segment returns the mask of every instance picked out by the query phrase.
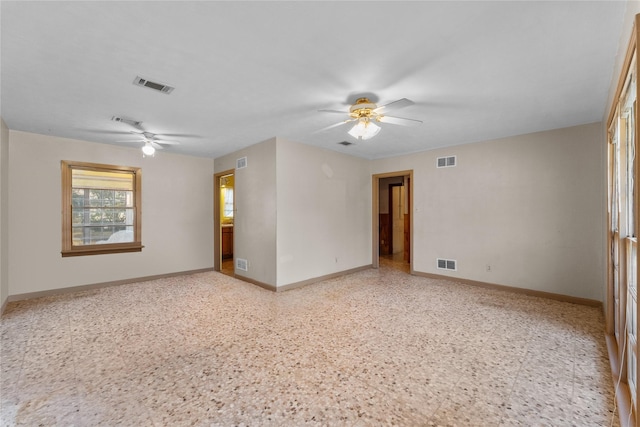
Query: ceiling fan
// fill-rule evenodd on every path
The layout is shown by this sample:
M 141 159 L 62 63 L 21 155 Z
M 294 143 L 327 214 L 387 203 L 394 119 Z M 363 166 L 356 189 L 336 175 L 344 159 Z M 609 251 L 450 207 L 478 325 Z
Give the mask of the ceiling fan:
M 350 118 L 327 127 L 321 130 L 326 130 L 346 124 L 346 123 L 355 122 L 355 124 L 348 133 L 358 139 L 367 140 L 377 135 L 381 128 L 375 122 L 407 126 L 414 126 L 422 124 L 421 120 L 391 116 L 385 114 L 390 111 L 406 107 L 415 104 L 411 100 L 404 98 L 379 106 L 365 97 L 361 97 L 350 107 L 348 111 L 325 109 L 317 110 L 320 112 L 347 114 Z
M 180 145 L 179 141 L 173 140 L 170 138 L 191 137 L 198 137 L 197 135 L 187 134 L 164 134 L 149 132 L 142 126 L 142 122 L 118 116 L 113 116 L 110 120 L 123 123 L 132 127 L 137 130 L 124 131 L 100 130 L 90 130 L 91 132 L 104 134 L 127 135 L 135 139 L 126 139 L 114 141 L 120 143 L 143 143 L 142 150 L 144 155 L 154 156 L 155 150 L 163 149 L 168 145 Z
M 115 142 L 126 143 L 143 142 L 144 144 L 142 150 L 145 155 L 153 155 L 157 149 L 163 149 L 165 145 L 179 145 L 180 142 L 171 140 L 167 140 L 162 137 L 170 135 L 160 135 L 145 131 L 131 131 L 130 133 L 137 136 L 138 139 L 130 140 L 120 140 Z

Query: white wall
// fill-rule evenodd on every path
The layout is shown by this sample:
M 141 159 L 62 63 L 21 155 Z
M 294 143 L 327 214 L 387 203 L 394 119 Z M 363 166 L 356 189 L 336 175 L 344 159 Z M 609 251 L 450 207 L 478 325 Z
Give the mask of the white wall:
M 8 184 L 9 168 L 9 129 L 0 116 L 0 307 L 2 307 L 8 298 L 9 292 L 8 261 L 8 257 L 9 253 L 8 248 L 8 232 L 9 228 L 8 215 L 8 196 L 9 188 Z
M 15 131 L 9 131 L 9 146 L 10 165 L 9 212 L 9 295 L 16 295 L 75 286 L 207 268 L 213 268 L 213 160 L 158 152 L 155 157 L 143 158 L 139 149 L 120 147 Z M 69 160 L 142 167 L 142 242 L 145 247 L 140 253 L 114 254 L 61 258 L 61 177 L 60 160 Z
M 234 220 L 234 259 L 240 258 L 248 261 L 249 271 L 235 271 L 240 275 L 260 282 L 275 287 L 277 282 L 276 259 L 276 140 L 273 138 L 215 160 L 215 170 L 221 172 L 234 169 L 236 164 L 236 160 L 243 157 L 247 157 L 247 167 L 234 171 L 234 198 L 236 210 Z
M 371 264 L 371 177 L 369 171 L 369 161 L 363 159 L 278 138 L 277 145 L 277 284 L 282 286 Z
M 602 124 L 596 123 L 586 125 L 430 151 L 372 162 L 372 173 L 381 173 L 414 169 L 414 241 L 413 268 L 418 271 L 603 301 L 602 289 L 605 265 L 605 236 L 603 230 L 606 208 L 602 195 L 605 191 Z M 436 269 L 436 257 L 458 260 L 458 271 L 450 272 Z M 457 167 L 436 169 L 436 157 L 457 155 Z M 491 265 L 491 272 L 486 272 L 486 265 Z

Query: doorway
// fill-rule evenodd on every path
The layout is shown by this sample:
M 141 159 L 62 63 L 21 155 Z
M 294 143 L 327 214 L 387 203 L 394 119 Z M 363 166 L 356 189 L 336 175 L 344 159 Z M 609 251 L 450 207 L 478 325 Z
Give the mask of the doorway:
M 215 247 L 214 256 L 214 270 L 230 276 L 234 276 L 234 240 L 235 190 L 234 171 L 230 170 L 214 175 L 214 243 Z
M 373 214 L 372 222 L 373 226 L 373 265 L 376 269 L 382 263 L 386 266 L 409 273 L 413 273 L 412 264 L 412 210 L 411 206 L 413 195 L 412 181 L 413 171 L 400 171 L 397 172 L 373 175 L 373 206 L 372 210 Z

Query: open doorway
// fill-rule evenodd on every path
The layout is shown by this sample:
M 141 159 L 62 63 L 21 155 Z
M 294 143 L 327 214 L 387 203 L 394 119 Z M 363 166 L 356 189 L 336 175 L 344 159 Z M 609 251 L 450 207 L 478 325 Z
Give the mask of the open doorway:
M 412 171 L 401 171 L 390 173 L 373 175 L 373 266 L 377 267 L 382 263 L 387 266 L 410 273 L 412 272 L 412 213 L 411 205 L 413 189 L 412 184 Z
M 214 269 L 224 274 L 234 276 L 234 221 L 235 207 L 234 202 L 235 198 L 234 171 L 230 170 L 214 175 L 214 242 L 215 252 Z

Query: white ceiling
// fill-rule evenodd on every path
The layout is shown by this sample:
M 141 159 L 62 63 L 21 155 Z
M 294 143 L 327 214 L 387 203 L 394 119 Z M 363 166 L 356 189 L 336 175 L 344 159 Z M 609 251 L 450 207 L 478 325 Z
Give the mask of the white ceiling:
M 129 138 L 124 134 L 135 128 L 109 120 L 115 115 L 144 122 L 141 127 L 150 132 L 180 134 L 181 145 L 169 147 L 166 151 L 216 158 L 275 136 L 371 159 L 599 121 L 603 118 L 626 6 L 624 1 L 470 2 L 206 2 L 110 2 L 1 2 L 1 114 L 10 129 L 106 143 Z M 416 103 L 393 114 L 425 121 L 419 128 L 384 124 L 379 136 L 367 141 L 357 141 L 347 134 L 348 125 L 317 132 L 341 119 L 340 115 L 317 112 L 321 109 L 345 109 L 361 94 L 368 94 L 380 104 L 407 97 Z M 169 96 L 131 84 L 137 75 L 176 87 Z M 346 140 L 356 144 L 345 148 L 337 143 Z

